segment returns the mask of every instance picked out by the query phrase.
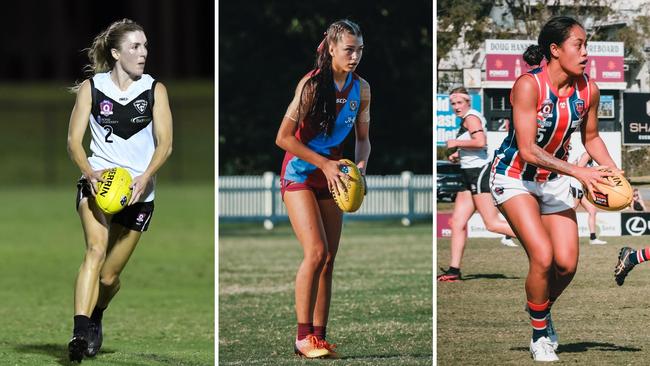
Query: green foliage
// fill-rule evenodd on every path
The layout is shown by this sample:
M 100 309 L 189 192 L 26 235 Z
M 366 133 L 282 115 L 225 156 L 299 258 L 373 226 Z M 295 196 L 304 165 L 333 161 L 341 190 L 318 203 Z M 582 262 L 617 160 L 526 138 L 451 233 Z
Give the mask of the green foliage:
M 431 226 L 429 222 L 404 228 L 397 223 L 348 222 L 344 225 L 341 244 L 336 259 L 328 334 L 328 339 L 336 345 L 343 358 L 339 360 L 327 360 L 328 365 L 432 365 L 432 318 Z M 294 284 L 296 272 L 302 258 L 302 251 L 289 225 L 281 224 L 272 231 L 265 231 L 260 225 L 220 224 L 219 251 L 219 362 L 224 365 L 299 365 L 305 363 L 293 356 L 292 345 L 296 330 L 294 303 Z
M 181 365 L 194 366 L 214 364 L 214 209 L 212 184 L 173 186 L 162 183 L 157 191 L 155 212 L 149 230 L 145 233 L 121 276 L 121 289 L 104 315 L 104 350 L 87 364 L 108 365 Z M 3 209 L 0 214 L 2 273 L 0 277 L 0 329 L 0 353 L 3 365 L 67 365 L 67 343 L 72 331 L 73 301 L 73 286 L 85 248 L 80 222 L 73 205 L 75 192 L 73 187 L 56 189 L 10 188 L 4 186 L 0 193 Z

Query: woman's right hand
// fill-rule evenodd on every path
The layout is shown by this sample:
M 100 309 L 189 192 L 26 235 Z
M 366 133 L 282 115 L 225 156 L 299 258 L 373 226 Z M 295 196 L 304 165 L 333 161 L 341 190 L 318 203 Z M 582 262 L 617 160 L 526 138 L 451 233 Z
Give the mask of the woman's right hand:
M 340 194 L 346 190 L 345 186 L 341 179 L 347 175 L 345 173 L 341 172 L 340 167 L 343 164 L 336 160 L 328 160 L 324 165 L 320 167 L 326 178 L 330 191 L 336 190 L 336 192 Z
M 98 192 L 98 188 L 97 186 L 98 182 L 102 182 L 106 181 L 102 178 L 102 174 L 107 170 L 105 169 L 101 169 L 103 170 L 97 170 L 88 172 L 83 174 L 84 178 L 90 183 L 91 188 L 91 192 L 94 198 Z
M 457 163 L 459 160 L 459 152 L 457 151 L 449 155 L 448 160 L 452 163 Z
M 598 166 L 596 167 L 578 167 L 576 171 L 573 176 L 581 182 L 583 186 L 587 188 L 590 195 L 594 191 L 596 182 L 597 183 L 614 186 L 615 184 L 607 180 L 606 177 L 613 176 L 621 171 L 615 168 L 611 172 L 608 166 Z

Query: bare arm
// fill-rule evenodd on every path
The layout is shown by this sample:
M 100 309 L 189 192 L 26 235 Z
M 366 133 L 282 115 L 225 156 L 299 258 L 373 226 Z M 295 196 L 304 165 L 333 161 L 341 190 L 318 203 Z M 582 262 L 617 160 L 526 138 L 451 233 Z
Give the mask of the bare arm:
M 592 168 L 580 167 L 555 157 L 537 145 L 536 141 L 537 135 L 537 113 L 536 108 L 538 95 L 537 86 L 534 80 L 529 77 L 522 77 L 516 82 L 513 89 L 513 121 L 516 131 L 517 144 L 519 148 L 519 153 L 522 159 L 531 164 L 561 174 L 573 176 L 591 189 L 596 181 L 605 184 L 610 183 L 602 177 L 612 174 Z
M 355 135 L 356 139 L 355 146 L 355 161 L 362 174 L 365 174 L 369 157 L 371 150 L 371 146 L 369 136 L 370 112 L 370 105 L 371 99 L 370 86 L 363 78 L 361 81 L 361 99 L 359 113 L 355 126 Z
M 154 93 L 155 103 L 153 107 L 153 132 L 156 146 L 152 157 L 144 173 L 138 177 L 134 177 L 132 184 L 133 192 L 130 204 L 137 202 L 149 183 L 151 179 L 165 162 L 171 154 L 172 150 L 173 130 L 172 117 L 166 88 L 162 83 L 158 82 L 155 87 Z
M 97 182 L 102 181 L 101 176 L 101 171 L 93 171 L 88 161 L 87 156 L 82 144 L 85 132 L 88 126 L 92 102 L 90 81 L 86 80 L 81 85 L 77 93 L 75 104 L 72 111 L 69 123 L 67 142 L 67 147 L 68 153 L 71 159 L 79 168 L 82 174 L 91 184 L 93 190 L 93 194 L 97 192 Z
M 311 97 L 312 93 L 307 89 L 304 94 L 302 92 L 309 77 L 305 76 L 299 83 L 296 89 L 294 97 L 288 108 L 287 112 L 283 118 L 280 127 L 276 136 L 276 142 L 277 146 L 301 159 L 310 163 L 322 170 L 327 180 L 330 187 L 338 187 L 339 191 L 343 191 L 344 187 L 340 179 L 345 174 L 340 171 L 339 167 L 340 163 L 329 159 L 312 150 L 295 137 L 295 133 L 298 127 L 298 123 L 303 119 L 305 112 L 311 104 Z
M 487 144 L 487 140 L 486 135 L 481 122 L 479 118 L 473 115 L 470 115 L 465 118 L 463 122 L 464 126 L 469 132 L 471 139 L 469 140 L 462 140 L 452 139 L 447 141 L 447 147 L 450 148 L 458 147 L 463 148 L 470 148 L 479 149 L 484 148 Z

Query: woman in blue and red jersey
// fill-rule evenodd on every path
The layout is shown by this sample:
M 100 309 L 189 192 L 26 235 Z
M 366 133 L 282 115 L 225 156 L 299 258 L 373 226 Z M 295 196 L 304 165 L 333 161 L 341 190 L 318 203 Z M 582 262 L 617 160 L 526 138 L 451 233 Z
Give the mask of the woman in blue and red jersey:
M 527 300 L 533 331 L 529 349 L 535 361 L 556 361 L 557 338 L 550 317 L 550 307 L 571 281 L 576 271 L 578 259 L 578 233 L 573 198 L 570 192 L 568 175 L 575 177 L 592 192 L 594 182 L 609 183 L 603 178 L 612 174 L 589 167 L 580 167 L 567 162 L 570 136 L 574 130 L 580 129 L 583 144 L 587 152 L 599 165 L 618 170 L 598 132 L 597 110 L 599 103 L 599 88 L 583 73 L 587 62 L 587 38 L 583 26 L 571 17 L 557 16 L 548 21 L 540 32 L 537 45 L 530 46 L 523 55 L 528 65 L 539 65 L 545 57 L 546 64 L 530 71 L 517 79 L 510 95 L 513 108 L 513 127 L 495 154 L 490 183 L 491 191 L 496 203 L 523 244 L 529 259 L 529 269 L 525 285 Z
M 369 130 L 370 85 L 354 72 L 362 58 L 363 38 L 359 26 L 350 20 L 339 20 L 329 26 L 319 47 L 315 69 L 302 78 L 296 89 L 295 95 L 283 119 L 276 138 L 276 144 L 286 151 L 281 174 L 281 192 L 294 231 L 303 249 L 303 259 L 296 276 L 295 303 L 298 326 L 294 349 L 297 354 L 310 358 L 335 356 L 334 347 L 325 340 L 331 294 L 334 260 L 338 249 L 342 226 L 342 213 L 334 201 L 330 191 L 345 189 L 341 179 L 345 175 L 341 171 L 342 143 L 353 128 L 356 136 L 355 161 L 362 174 L 365 172 L 370 151 Z

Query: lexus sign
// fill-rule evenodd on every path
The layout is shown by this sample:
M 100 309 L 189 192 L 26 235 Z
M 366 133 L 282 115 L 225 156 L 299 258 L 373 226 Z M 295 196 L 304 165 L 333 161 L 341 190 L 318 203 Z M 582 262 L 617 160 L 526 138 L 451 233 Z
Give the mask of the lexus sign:
M 650 213 L 642 212 L 637 213 L 621 213 L 621 224 L 622 234 L 625 235 L 639 236 L 644 235 L 650 235 Z

